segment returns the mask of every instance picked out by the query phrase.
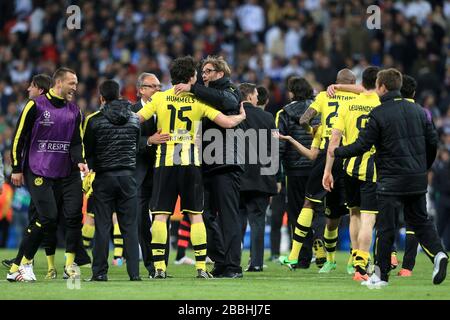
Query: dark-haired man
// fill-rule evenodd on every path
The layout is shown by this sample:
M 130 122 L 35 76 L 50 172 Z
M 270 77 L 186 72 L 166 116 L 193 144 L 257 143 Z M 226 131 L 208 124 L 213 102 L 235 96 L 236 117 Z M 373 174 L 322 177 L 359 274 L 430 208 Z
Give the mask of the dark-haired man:
M 138 112 L 141 122 L 157 114 L 157 127 L 163 134 L 170 133 L 170 140 L 158 146 L 155 165 L 153 189 L 150 208 L 155 217 L 152 227 L 152 247 L 153 259 L 156 271 L 155 278 L 162 279 L 166 277 L 166 264 L 164 259 L 167 236 L 166 222 L 173 211 L 179 193 L 181 200 L 181 207 L 183 214 L 188 214 L 191 222 L 191 240 L 194 250 L 198 278 L 210 278 L 211 276 L 206 270 L 206 231 L 202 216 L 203 210 L 203 187 L 198 150 L 195 140 L 199 122 L 204 116 L 225 128 L 232 128 L 245 119 L 245 113 L 242 109 L 241 114 L 228 116 L 199 101 L 192 93 L 175 94 L 175 89 L 170 89 L 163 92 L 154 93 L 151 100 Z M 195 61 L 190 56 L 175 59 L 172 64 L 170 70 L 173 85 L 184 83 L 195 85 L 197 78 Z
M 269 93 L 267 89 L 263 86 L 262 87 L 261 85 L 256 87 L 257 93 L 258 93 L 257 98 L 257 103 L 256 105 L 262 109 L 265 110 L 266 107 L 269 102 Z
M 258 93 L 255 85 L 250 83 L 243 83 L 238 86 L 243 100 L 243 104 L 246 114 L 246 120 L 242 122 L 241 126 L 244 131 L 245 136 L 251 140 L 245 139 L 245 170 L 241 178 L 241 190 L 240 197 L 242 228 L 244 235 L 248 219 L 251 230 L 250 253 L 250 262 L 246 272 L 258 272 L 263 271 L 265 217 L 266 210 L 268 206 L 270 196 L 275 195 L 277 191 L 275 172 L 269 172 L 268 168 L 275 160 L 278 167 L 278 160 L 275 156 L 276 150 L 272 150 L 272 130 L 275 130 L 275 122 L 272 114 L 264 111 L 256 106 L 258 97 Z
M 33 76 L 29 86 L 27 89 L 28 93 L 28 98 L 32 99 L 42 94 L 46 94 L 49 90 L 51 86 L 52 81 L 51 77 L 45 74 L 38 74 Z M 23 256 L 23 246 L 21 245 L 15 258 L 2 260 L 2 264 L 9 269 L 10 269 L 13 263 L 20 265 L 21 260 Z M 37 218 L 36 211 L 34 206 L 31 201 L 28 213 L 29 221 L 31 224 L 35 223 L 35 218 Z
M 353 265 L 356 269 L 353 279 L 357 281 L 367 280 L 369 277 L 366 270 L 370 256 L 369 252 L 372 240 L 372 233 L 378 211 L 376 195 L 376 171 L 374 163 L 375 147 L 361 156 L 345 159 L 343 164 L 345 172 L 345 186 L 347 205 L 350 211 L 350 220 L 357 220 L 350 223 L 352 241 Z M 375 84 L 379 67 L 367 67 L 362 74 L 362 85 L 364 89 L 354 100 L 342 101 L 337 118 L 333 125 L 333 129 L 328 148 L 334 149 L 339 146 L 343 136 L 345 145 L 355 142 L 359 132 L 366 126 L 369 112 L 380 104 L 379 98 L 375 91 Z M 323 177 L 323 187 L 330 193 L 333 185 L 332 167 L 335 159 L 328 155 Z
M 56 187 L 62 190 L 63 211 L 66 221 L 66 273 L 73 278 L 79 277 L 79 270 L 74 262 L 75 254 L 81 238 L 82 202 L 81 179 L 78 169 L 84 174 L 88 172 L 88 168 L 83 159 L 83 149 L 81 137 L 81 114 L 79 108 L 71 101 L 75 94 L 78 81 L 74 71 L 67 68 L 60 68 L 53 74 L 53 86 L 48 93 L 33 98 L 26 104 L 20 116 L 14 136 L 12 152 L 13 172 L 11 179 L 14 185 L 20 186 L 26 183 L 37 211 L 38 219 L 27 231 L 23 239 L 24 254 L 20 266 L 13 264 L 7 277 L 11 281 L 36 281 L 33 270 L 32 261 L 44 237 L 48 239 L 54 236 L 56 229 L 58 212 L 57 201 L 53 191 Z
M 243 156 L 238 147 L 239 131 L 224 129 L 209 119 L 205 119 L 202 125 L 203 132 L 202 151 L 202 168 L 204 176 L 205 192 L 205 222 L 208 234 L 208 248 L 209 256 L 214 262 L 213 275 L 218 277 L 237 278 L 242 277 L 241 258 L 242 251 L 241 246 L 241 236 L 239 213 L 239 201 L 240 179 L 243 169 Z M 190 84 L 182 83 L 175 86 L 175 93 L 190 92 L 197 98 L 227 115 L 235 115 L 239 114 L 240 95 L 238 90 L 230 80 L 231 70 L 223 57 L 209 56 L 202 61 L 201 74 L 204 85 L 197 83 Z M 211 148 L 217 140 L 223 141 L 221 147 Z M 215 133 L 212 138 L 210 133 Z
M 310 127 L 310 123 L 317 114 L 321 114 L 321 121 L 322 129 L 320 151 L 314 162 L 307 181 L 305 191 L 305 201 L 302 209 L 298 217 L 294 233 L 292 249 L 288 257 L 280 257 L 280 262 L 289 267 L 297 262 L 298 254 L 302 247 L 304 241 L 310 230 L 315 211 L 317 211 L 318 206 L 326 201 L 325 216 L 326 214 L 326 226 L 324 232 L 324 238 L 326 254 L 326 261 L 318 273 L 329 273 L 336 269 L 335 253 L 338 237 L 338 227 L 341 217 L 349 212 L 345 206 L 345 199 L 343 181 L 344 173 L 342 167 L 342 163 L 335 163 L 333 167 L 333 173 L 336 178 L 336 187 L 332 192 L 328 193 L 323 187 L 321 182 L 326 162 L 326 151 L 332 131 L 332 127 L 338 112 L 341 102 L 352 100 L 357 96 L 356 94 L 337 90 L 334 96 L 328 96 L 326 92 L 322 91 L 316 96 L 314 101 L 301 117 L 299 122 L 302 127 L 312 132 L 314 129 Z M 341 69 L 337 75 L 337 83 L 346 84 L 355 84 L 356 78 L 350 69 Z
M 297 218 L 305 200 L 305 189 L 312 163 L 308 158 L 297 152 L 293 146 L 280 138 L 279 145 L 280 159 L 282 164 L 285 177 L 281 176 L 281 170 L 277 176 L 279 190 L 284 183 L 287 194 L 287 211 L 289 224 L 293 238 L 296 237 L 294 233 Z M 277 112 L 275 121 L 281 135 L 290 136 L 307 148 L 311 148 L 312 137 L 298 122 L 313 101 L 313 88 L 306 79 L 299 77 L 293 77 L 288 80 L 288 91 L 291 102 Z M 309 268 L 312 256 L 313 233 L 311 231 L 303 242 L 303 246 L 296 258 L 297 262 L 293 267 L 305 268 Z M 325 253 L 322 245 L 317 246 L 317 251 L 316 264 L 321 268 L 325 261 Z M 313 125 L 319 125 L 318 121 L 314 120 Z M 322 244 L 319 240 L 316 244 Z
M 377 197 L 379 213 L 377 217 L 376 252 L 375 266 L 379 268 L 379 272 L 375 272 L 368 280 L 363 282 L 370 288 L 377 288 L 388 285 L 389 272 L 391 268 L 391 252 L 396 230 L 396 224 L 399 213 L 403 211 L 406 223 L 411 226 L 425 251 L 434 264 L 434 268 L 432 278 L 433 284 L 440 284 L 445 280 L 448 261 L 448 257 L 443 248 L 432 221 L 428 217 L 426 210 L 427 171 L 431 166 L 436 156 L 437 144 L 437 135 L 432 123 L 428 119 L 420 106 L 401 97 L 402 75 L 398 70 L 392 68 L 378 72 L 376 83 L 376 91 L 382 104 L 370 112 L 366 128 L 360 132 L 356 141 L 349 145 L 329 150 L 330 155 L 345 158 L 363 155 L 375 145 L 377 152 L 375 163 L 377 170 Z
M 403 258 L 401 271 L 400 269 L 397 276 L 406 277 L 412 276 L 412 271 L 415 265 L 416 256 L 419 243 L 415 234 L 411 227 L 409 225 L 405 225 L 406 232 L 405 247 L 405 252 Z M 414 99 L 417 86 L 416 80 L 412 77 L 408 75 L 403 74 L 401 92 L 402 97 L 414 103 Z M 394 267 L 392 261 L 396 254 L 395 243 L 394 248 L 391 257 L 391 266 Z M 428 120 L 433 120 L 429 116 Z
M 140 135 L 140 127 L 138 118 L 131 110 L 131 104 L 125 100 L 119 100 L 119 84 L 113 80 L 106 80 L 99 86 L 101 109 L 87 117 L 84 126 L 84 141 L 86 152 L 86 158 L 90 167 L 96 174 L 93 184 L 93 201 L 95 216 L 95 241 L 93 249 L 92 281 L 107 281 L 109 244 L 113 210 L 115 210 L 123 238 L 124 245 L 127 255 L 127 270 L 131 281 L 139 281 L 139 255 L 136 201 L 136 195 L 137 191 L 135 177 L 137 147 Z

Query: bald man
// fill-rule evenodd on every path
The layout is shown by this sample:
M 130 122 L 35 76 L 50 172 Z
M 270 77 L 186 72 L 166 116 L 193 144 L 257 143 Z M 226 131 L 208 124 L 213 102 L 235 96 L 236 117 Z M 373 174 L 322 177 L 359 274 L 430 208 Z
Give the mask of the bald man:
M 314 213 L 321 205 L 325 205 L 326 225 L 324 232 L 324 237 L 325 249 L 327 253 L 326 261 L 318 273 L 328 273 L 336 269 L 335 255 L 338 233 L 338 227 L 341 217 L 349 213 L 344 204 L 345 200 L 343 180 L 344 174 L 342 161 L 335 162 L 333 166 L 333 177 L 336 177 L 333 190 L 329 194 L 323 187 L 321 181 L 324 172 L 326 160 L 326 152 L 332 132 L 332 127 L 338 112 L 340 102 L 351 100 L 355 98 L 358 94 L 337 90 L 333 96 L 328 96 L 326 91 L 320 92 L 299 120 L 300 125 L 313 135 L 315 135 L 316 128 L 311 128 L 310 123 L 315 117 L 320 114 L 322 129 L 316 133 L 320 135 L 320 141 L 319 152 L 316 159 L 313 164 L 306 186 L 305 195 L 305 199 L 302 210 L 299 214 L 293 236 L 292 248 L 289 256 L 280 256 L 280 263 L 287 266 L 291 269 L 297 262 L 297 258 L 307 235 L 310 231 Z M 337 84 L 355 84 L 356 78 L 350 69 L 341 69 L 337 75 Z M 321 246 L 323 242 L 319 239 L 314 242 L 313 247 Z

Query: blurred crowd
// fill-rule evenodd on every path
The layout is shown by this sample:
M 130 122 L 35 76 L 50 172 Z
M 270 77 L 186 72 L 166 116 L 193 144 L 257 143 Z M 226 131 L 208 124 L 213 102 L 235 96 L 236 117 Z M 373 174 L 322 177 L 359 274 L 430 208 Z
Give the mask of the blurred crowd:
M 266 109 L 274 114 L 287 102 L 285 79 L 294 74 L 305 77 L 318 92 L 334 82 L 337 70 L 348 66 L 360 77 L 365 66 L 394 67 L 416 78 L 418 85 L 416 100 L 429 110 L 439 131 L 442 143 L 437 163 L 448 161 L 450 140 L 450 0 L 425 1 L 421 0 L 385 1 L 351 0 L 346 1 L 328 0 L 219 0 L 215 1 L 199 0 L 99 0 L 95 1 L 43 0 L 0 1 L 0 138 L 0 150 L 4 157 L 6 176 L 10 174 L 10 157 L 11 139 L 17 119 L 27 100 L 27 88 L 32 75 L 39 73 L 51 74 L 59 66 L 67 66 L 77 71 L 79 82 L 76 100 L 80 108 L 87 114 L 96 110 L 99 105 L 97 87 L 105 78 L 113 78 L 121 84 L 123 98 L 136 101 L 136 80 L 140 72 L 151 72 L 157 75 L 166 90 L 170 85 L 168 69 L 172 58 L 189 54 L 199 61 L 208 55 L 222 55 L 232 67 L 233 82 L 250 82 L 264 85 L 270 91 L 270 102 Z M 79 6 L 81 14 L 80 29 L 69 29 L 66 23 L 73 11 L 65 13 L 70 4 Z M 380 9 L 380 29 L 367 29 L 366 22 L 373 12 L 367 13 L 368 5 L 376 4 Z

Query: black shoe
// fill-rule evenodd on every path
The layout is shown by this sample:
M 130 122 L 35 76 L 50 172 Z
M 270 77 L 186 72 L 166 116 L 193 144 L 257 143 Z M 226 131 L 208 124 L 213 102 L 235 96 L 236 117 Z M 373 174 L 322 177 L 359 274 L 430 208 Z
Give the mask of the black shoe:
M 248 268 L 244 271 L 249 272 L 261 272 L 263 271 L 263 267 L 259 266 L 248 266 Z
M 106 274 L 103 275 L 93 276 L 87 281 L 104 281 L 102 282 L 108 281 L 108 278 Z
M 132 276 L 131 278 L 130 276 L 130 281 L 142 281 L 142 278 L 139 276 Z
M 309 269 L 310 265 L 310 261 L 308 261 L 300 260 L 295 267 L 295 268 L 302 269 Z
M 242 272 L 238 272 L 226 271 L 226 272 L 222 274 L 222 278 L 243 278 L 243 274 Z
M 2 259 L 2 264 L 5 268 L 10 269 L 12 265 L 13 264 L 15 259 L 4 259 L 3 261 Z
M 210 272 L 213 277 L 216 278 L 221 278 L 224 272 L 224 268 L 214 267 L 211 272 Z

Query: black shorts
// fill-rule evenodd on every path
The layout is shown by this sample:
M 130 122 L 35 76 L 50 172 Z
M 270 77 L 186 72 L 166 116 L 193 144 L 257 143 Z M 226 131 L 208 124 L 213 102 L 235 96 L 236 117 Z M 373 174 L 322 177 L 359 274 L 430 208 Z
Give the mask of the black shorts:
M 350 176 L 346 174 L 345 177 L 345 187 L 347 202 L 347 207 L 351 209 L 352 208 L 356 207 L 360 208 L 360 212 L 365 213 L 370 213 L 374 214 L 378 213 L 377 197 L 376 192 L 376 183 L 369 181 L 362 181 L 356 178 Z
M 181 166 L 159 167 L 155 168 L 153 180 L 153 187 L 150 208 L 152 214 L 163 214 L 172 215 L 179 195 L 181 199 L 181 204 L 180 208 L 182 213 L 187 214 L 202 214 L 204 205 L 204 193 L 201 169 L 197 166 L 190 165 L 188 166 Z
M 334 187 L 331 193 L 328 193 L 323 187 L 322 182 L 326 161 L 326 151 L 321 151 L 314 162 L 306 185 L 305 198 L 315 203 L 324 203 L 325 207 L 328 208 L 324 213 L 330 218 L 337 218 L 348 213 L 348 211 L 342 209 L 345 205 L 344 173 L 343 168 L 342 160 L 336 158 L 333 165 L 332 172 L 334 180 Z

